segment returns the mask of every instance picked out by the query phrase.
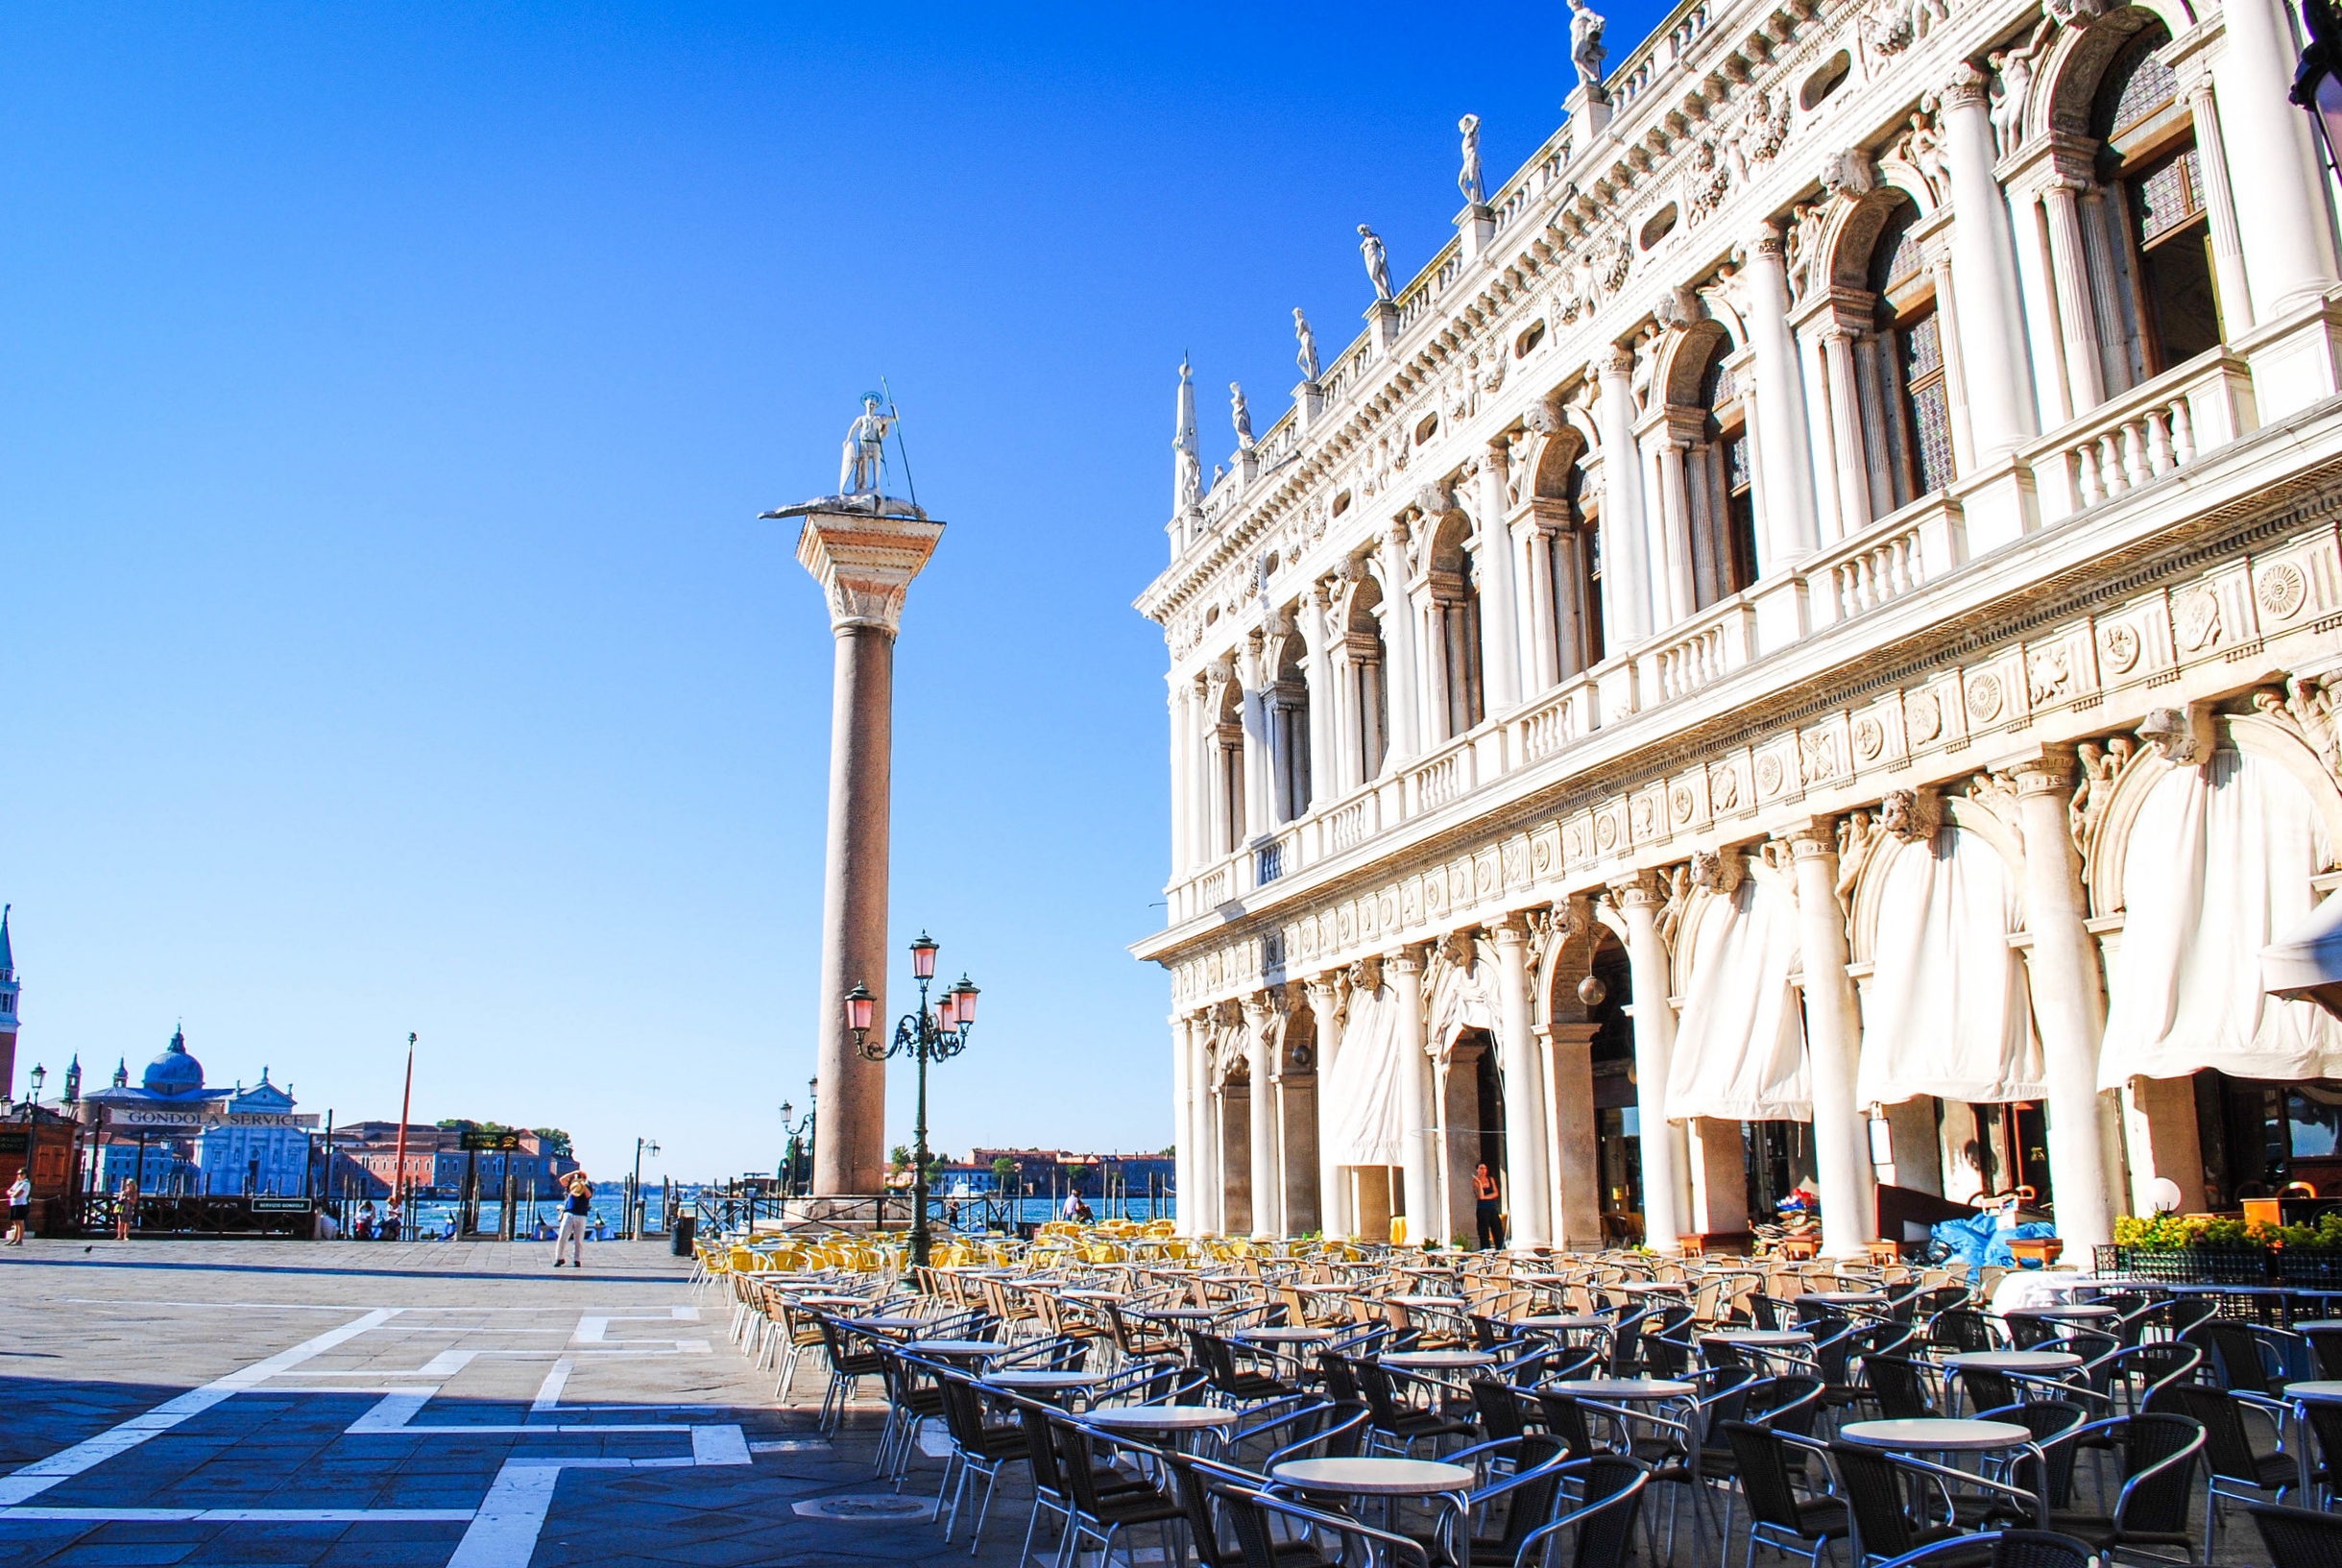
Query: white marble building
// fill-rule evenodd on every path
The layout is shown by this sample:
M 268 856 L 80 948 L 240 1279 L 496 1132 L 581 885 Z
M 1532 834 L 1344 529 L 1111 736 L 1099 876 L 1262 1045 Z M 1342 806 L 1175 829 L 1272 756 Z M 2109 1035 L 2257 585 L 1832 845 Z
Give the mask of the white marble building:
M 1456 240 L 1389 296 L 1209 487 L 1183 367 L 1169 567 L 1137 603 L 1167 634 L 1172 820 L 1168 928 L 1135 950 L 1171 972 L 1182 1221 L 1220 1231 L 1472 1237 L 1471 1165 L 1498 1170 L 1518 1242 L 1733 1235 L 1797 1179 L 1818 1182 L 1833 1252 L 1872 1235 L 1875 1183 L 1963 1198 L 2028 1187 L 2082 1247 L 2167 1176 L 2192 1211 L 2293 1179 L 2333 1178 L 2342 1030 L 2306 1004 L 2263 998 L 2256 956 L 2342 878 L 2333 680 L 2342 668 L 2342 319 L 2331 189 L 2286 89 L 2296 46 L 2280 0 L 1697 0 L 1569 101 L 1566 122 L 1524 167 L 1458 215 Z

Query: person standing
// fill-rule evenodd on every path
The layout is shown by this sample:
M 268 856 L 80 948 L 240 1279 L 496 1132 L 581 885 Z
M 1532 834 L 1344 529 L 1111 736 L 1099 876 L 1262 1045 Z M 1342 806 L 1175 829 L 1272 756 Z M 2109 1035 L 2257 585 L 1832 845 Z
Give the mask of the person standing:
M 583 1268 L 582 1251 L 592 1202 L 592 1187 L 586 1173 L 581 1170 L 571 1173 L 562 1207 L 560 1226 L 556 1241 L 553 1267 L 563 1266 L 563 1247 L 568 1247 L 571 1266 Z
M 7 1192 L 10 1224 L 10 1232 L 6 1245 L 21 1246 L 24 1242 L 27 1231 L 33 1190 L 28 1170 L 20 1169 Z
M 136 1174 L 125 1177 L 117 1193 L 116 1240 L 127 1242 L 135 1221 L 140 1196 L 139 1183 Z
M 1504 1245 L 1500 1186 L 1485 1163 L 1476 1165 L 1473 1177 L 1478 1248 L 1482 1250 L 1501 1250 Z

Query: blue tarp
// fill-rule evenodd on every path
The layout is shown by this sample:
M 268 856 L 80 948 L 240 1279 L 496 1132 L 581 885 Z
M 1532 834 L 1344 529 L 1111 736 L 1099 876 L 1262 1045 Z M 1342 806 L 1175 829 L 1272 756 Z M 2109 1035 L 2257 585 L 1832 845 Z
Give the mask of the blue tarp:
M 1931 1228 L 1931 1236 L 1953 1257 L 1965 1260 L 1972 1269 L 1997 1266 L 2005 1267 L 2016 1266 L 2010 1240 L 2048 1237 L 2055 1234 L 2055 1226 L 2040 1222 L 2019 1224 L 2012 1229 L 2000 1229 L 1996 1215 L 1981 1214 L 1971 1218 L 1940 1221 Z

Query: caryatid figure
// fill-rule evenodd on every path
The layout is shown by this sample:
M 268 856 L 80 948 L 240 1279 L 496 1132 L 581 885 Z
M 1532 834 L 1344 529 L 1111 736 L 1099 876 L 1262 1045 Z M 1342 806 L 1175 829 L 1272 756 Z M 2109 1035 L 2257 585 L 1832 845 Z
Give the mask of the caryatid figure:
M 1603 65 L 1607 54 L 1603 44 L 1605 18 L 1591 10 L 1588 0 L 1570 0 L 1572 13 L 1570 25 L 1571 53 L 1581 86 L 1600 96 Z
M 1480 120 L 1476 114 L 1467 113 L 1460 120 L 1458 129 L 1461 134 L 1461 163 L 1458 182 L 1466 204 L 1473 206 L 1484 205 L 1485 193 L 1480 147 Z
M 863 395 L 864 412 L 853 422 L 844 440 L 839 486 L 840 495 L 876 495 L 881 492 L 882 444 L 896 420 L 894 415 L 880 413 L 881 395 L 870 391 Z
M 1292 312 L 1298 347 L 1296 358 L 1305 382 L 1314 383 L 1317 381 L 1320 372 L 1319 357 L 1314 334 L 1301 308 L 1296 306 Z
M 1232 421 L 1241 448 L 1250 448 L 1255 444 L 1247 401 L 1239 383 L 1231 381 L 1230 385 Z
M 1389 302 L 1393 299 L 1385 245 L 1368 226 L 1362 224 L 1357 227 L 1361 238 L 1361 253 L 1378 302 Z

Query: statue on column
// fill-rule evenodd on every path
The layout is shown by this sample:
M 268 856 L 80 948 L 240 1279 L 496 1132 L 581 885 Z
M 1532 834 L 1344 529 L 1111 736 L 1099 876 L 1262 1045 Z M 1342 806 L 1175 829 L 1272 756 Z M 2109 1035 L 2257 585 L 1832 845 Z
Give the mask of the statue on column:
M 1239 383 L 1233 381 L 1229 384 L 1232 421 L 1241 449 L 1249 449 L 1255 445 L 1247 401 Z
M 1459 187 L 1468 206 L 1484 205 L 1485 194 L 1479 134 L 1480 121 L 1476 114 L 1466 113 L 1459 122 L 1458 128 L 1461 135 L 1461 164 L 1458 180 Z
M 1362 237 L 1361 252 L 1365 267 L 1379 302 L 1389 302 L 1393 298 L 1385 247 L 1379 237 L 1367 225 L 1360 224 L 1357 230 Z
M 883 441 L 897 420 L 895 415 L 880 413 L 881 394 L 867 391 L 863 396 L 864 412 L 852 422 L 843 444 L 839 495 L 881 495 Z
M 1320 366 L 1317 349 L 1314 334 L 1301 308 L 1296 306 L 1292 312 L 1298 347 L 1296 358 L 1304 382 L 1315 383 L 1319 379 Z
M 1570 26 L 1571 52 L 1581 88 L 1598 97 L 1601 90 L 1603 65 L 1607 54 L 1603 44 L 1605 18 L 1593 12 L 1586 0 L 1570 0 L 1572 12 Z

